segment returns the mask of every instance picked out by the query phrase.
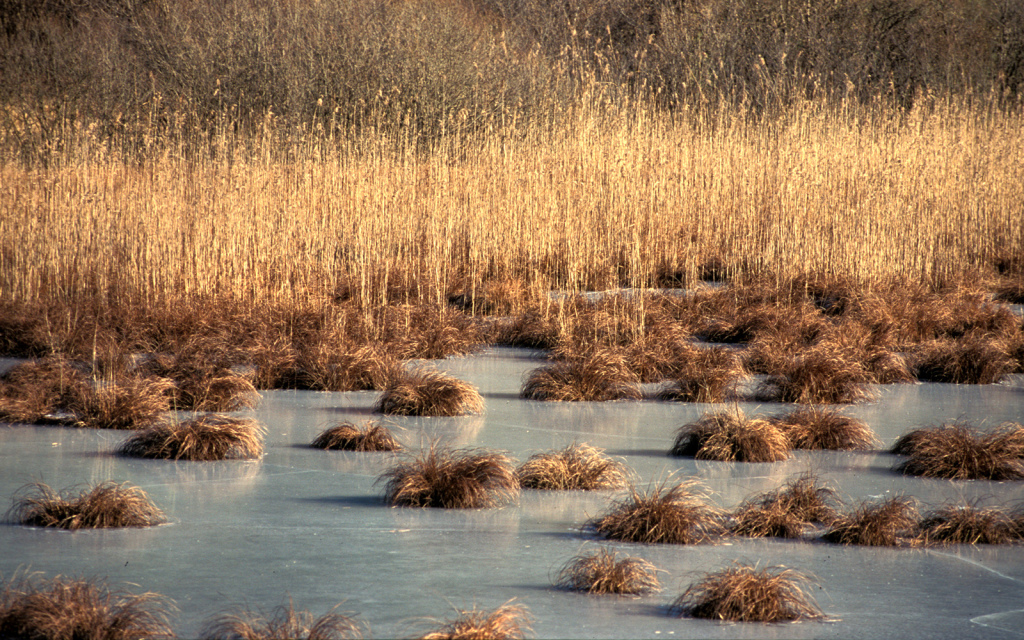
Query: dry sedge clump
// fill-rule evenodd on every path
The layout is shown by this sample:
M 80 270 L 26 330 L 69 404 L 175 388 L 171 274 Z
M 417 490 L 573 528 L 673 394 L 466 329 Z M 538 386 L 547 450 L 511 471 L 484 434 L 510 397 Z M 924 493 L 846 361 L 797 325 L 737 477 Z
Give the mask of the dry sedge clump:
M 559 451 L 541 453 L 533 455 L 516 471 L 522 488 L 548 490 L 599 490 L 620 488 L 628 485 L 629 471 L 624 465 L 604 455 L 603 450 L 584 444 L 574 443 Z
M 39 640 L 132 640 L 170 638 L 175 637 L 168 621 L 169 615 L 175 608 L 169 600 L 155 593 L 132 594 L 122 591 L 111 591 L 102 581 L 74 579 L 58 576 L 51 579 L 42 579 L 37 576 L 22 576 L 6 584 L 0 594 L 0 637 Z
M 961 544 L 1003 544 L 1020 540 L 1022 533 L 1012 517 L 1001 508 L 980 508 L 970 504 L 943 506 L 929 513 L 920 521 L 916 543 L 926 545 Z
M 644 495 L 635 488 L 630 488 L 630 496 L 615 503 L 609 513 L 588 523 L 598 535 L 608 539 L 628 542 L 682 544 L 696 544 L 710 541 L 727 532 L 723 524 L 724 512 L 708 503 L 700 493 L 693 490 L 700 485 L 695 481 L 688 481 L 667 488 L 663 485 L 655 486 Z
M 721 571 L 707 574 L 698 582 L 688 587 L 672 606 L 672 611 L 677 615 L 716 620 L 740 622 L 784 622 L 802 620 L 818 620 L 826 617 L 807 590 L 810 580 L 805 576 L 793 570 L 782 567 L 775 567 L 759 570 L 751 566 L 737 565 Z
M 734 514 L 731 530 L 734 534 L 749 537 L 772 537 L 799 538 L 812 523 L 832 523 L 838 515 L 832 505 L 834 493 L 831 489 L 817 486 L 813 476 L 805 475 L 779 489 L 745 501 Z
M 366 421 L 361 427 L 347 421 L 324 430 L 310 445 L 317 449 L 339 450 L 363 452 L 379 452 L 400 450 L 401 446 L 388 428 L 378 422 Z
M 1024 426 L 1014 423 L 1006 423 L 988 433 L 981 432 L 967 423 L 960 422 L 937 427 L 914 430 L 900 437 L 893 446 L 890 452 L 910 456 L 897 466 L 896 470 L 909 475 L 959 480 L 1012 480 L 1024 478 Z
M 72 365 L 70 361 L 60 357 L 50 357 L 23 363 L 15 366 L 0 376 L 0 422 L 36 423 L 44 421 L 48 415 L 67 405 L 70 399 L 80 394 L 87 385 L 86 377 Z
M 363 625 L 351 617 L 332 610 L 324 615 L 317 617 L 305 610 L 296 611 L 293 604 L 276 607 L 269 617 L 246 609 L 238 612 L 220 614 L 208 620 L 200 634 L 201 640 L 328 640 L 359 639 L 363 638 Z
M 861 420 L 841 415 L 837 410 L 821 407 L 808 406 L 800 408 L 788 414 L 772 420 L 786 436 L 794 449 L 818 450 L 869 450 L 878 443 L 873 430 Z
M 382 413 L 392 415 L 423 416 L 456 416 L 483 413 L 485 401 L 473 385 L 437 370 L 424 367 L 419 367 L 412 370 L 404 371 L 392 378 L 387 385 L 377 403 L 376 410 Z
M 84 529 L 155 526 L 166 521 L 163 512 L 153 504 L 142 489 L 112 482 L 107 482 L 73 495 L 73 489 L 58 493 L 44 483 L 34 483 L 26 487 L 32 492 L 15 499 L 14 504 L 7 514 L 6 519 L 27 526 L 51 527 L 71 530 Z
M 743 365 L 742 359 L 735 350 L 719 347 L 695 349 L 689 358 L 677 365 L 677 372 L 673 377 L 672 383 L 659 393 L 658 399 L 692 402 L 721 402 L 734 395 L 738 383 L 748 375 Z
M 256 420 L 217 414 L 209 414 L 195 417 L 184 422 L 160 424 L 130 437 L 117 450 L 120 455 L 158 459 L 199 461 L 259 459 L 263 454 L 264 430 Z
M 823 540 L 834 543 L 852 545 L 875 546 L 895 546 L 912 534 L 917 525 L 918 514 L 915 502 L 912 498 L 896 496 L 880 503 L 863 504 L 851 514 L 839 516 L 822 536 Z
M 973 332 L 955 339 L 942 338 L 923 343 L 914 351 L 914 365 L 917 378 L 922 381 L 964 384 L 995 384 L 1016 370 L 1017 363 L 1010 353 L 1007 341 L 1001 337 L 977 332 Z
M 492 611 L 483 611 L 475 609 L 460 611 L 458 617 L 435 630 L 419 636 L 419 640 L 516 640 L 524 638 L 532 632 L 531 623 L 532 618 L 525 606 L 507 603 Z
M 194 370 L 174 378 L 173 404 L 177 410 L 195 411 L 226 412 L 255 408 L 262 397 L 248 378 L 228 371 L 216 373 L 205 372 L 201 370 Z
M 466 509 L 495 507 L 515 501 L 519 494 L 519 482 L 512 459 L 500 453 L 468 449 L 456 450 L 439 446 L 432 446 L 418 456 L 381 474 L 377 482 L 385 481 L 385 501 L 392 506 L 458 508 Z
M 521 397 L 532 400 L 553 401 L 596 401 L 637 400 L 642 398 L 639 378 L 627 365 L 622 355 L 610 349 L 595 349 L 591 353 L 561 361 L 531 371 L 521 389 Z
M 698 421 L 684 425 L 679 429 L 669 454 L 673 456 L 685 456 L 703 460 L 754 462 L 774 462 L 789 458 L 789 442 L 784 433 L 771 421 L 759 418 L 747 418 L 739 407 L 729 411 L 706 413 Z
M 562 589 L 585 592 L 591 594 L 617 594 L 640 595 L 659 590 L 660 586 L 655 566 L 640 558 L 627 556 L 620 559 L 615 551 L 608 549 L 602 549 L 592 553 L 573 557 L 562 567 L 555 579 L 555 586 Z
M 131 378 L 124 380 L 83 386 L 69 404 L 69 409 L 75 416 L 77 425 L 92 428 L 133 430 L 145 428 L 157 422 L 170 408 L 169 394 L 173 389 L 173 382 L 164 378 Z
M 292 386 L 302 389 L 332 391 L 384 390 L 391 380 L 402 375 L 403 371 L 399 360 L 389 353 L 383 345 L 369 344 L 337 353 L 322 343 L 313 348 L 304 350 L 298 356 L 297 365 L 298 371 Z
M 778 374 L 771 375 L 758 386 L 756 398 L 773 402 L 793 402 L 809 404 L 828 403 L 853 403 L 872 398 L 874 393 L 865 385 L 874 380 L 864 364 L 843 349 L 831 343 L 821 343 L 787 359 Z

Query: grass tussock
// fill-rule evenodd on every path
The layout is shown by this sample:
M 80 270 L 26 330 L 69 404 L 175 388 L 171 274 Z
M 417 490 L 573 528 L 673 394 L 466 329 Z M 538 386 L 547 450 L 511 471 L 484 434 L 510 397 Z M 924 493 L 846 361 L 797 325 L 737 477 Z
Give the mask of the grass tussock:
M 484 402 L 476 387 L 467 382 L 460 380 L 438 370 L 425 367 L 419 367 L 404 371 L 389 381 L 375 407 L 376 411 L 388 415 L 425 416 L 457 416 L 482 413 L 484 409 Z
M 173 603 L 163 596 L 153 593 L 134 594 L 120 590 L 111 590 L 103 581 L 76 579 L 59 576 L 47 580 L 37 575 L 20 575 L 3 585 L 3 590 L 0 594 L 0 637 L 55 640 L 119 640 L 170 639 L 175 637 L 169 622 L 170 615 L 175 609 Z
M 746 565 L 736 565 L 721 571 L 707 574 L 699 581 L 689 586 L 671 606 L 676 615 L 732 622 L 788 622 L 802 620 L 818 620 L 827 618 L 808 591 L 810 579 L 798 572 L 782 567 L 773 567 L 759 570 L 755 567 Z
M 714 347 L 702 349 L 694 349 L 686 360 L 677 365 L 677 371 L 668 386 L 659 392 L 658 399 L 665 400 L 712 403 L 722 402 L 735 396 L 737 386 L 748 374 L 738 353 L 728 348 Z
M 264 428 L 254 419 L 229 416 L 220 414 L 198 415 L 186 421 L 162 423 L 136 434 L 125 441 L 117 449 L 118 454 L 126 456 L 156 459 L 199 461 L 234 460 L 249 460 L 262 458 L 264 447 Z
M 131 377 L 120 380 L 99 382 L 81 387 L 76 395 L 70 400 L 68 408 L 75 417 L 77 426 L 92 428 L 131 430 L 144 429 L 159 421 L 170 408 L 170 394 L 173 389 L 173 382 L 165 378 L 144 378 Z
M 698 544 L 712 541 L 727 532 L 723 524 L 724 514 L 720 509 L 708 503 L 701 491 L 697 481 L 687 481 L 672 486 L 656 485 L 644 494 L 632 487 L 628 497 L 616 502 L 607 514 L 592 520 L 588 524 L 600 537 L 626 542 L 676 544 Z
M 124 484 L 105 482 L 75 494 L 73 489 L 57 492 L 44 483 L 33 483 L 17 498 L 5 518 L 9 520 L 27 526 L 48 527 L 73 530 L 86 529 L 154 526 L 166 522 L 163 512 L 153 503 L 142 489 Z
M 298 371 L 292 385 L 301 389 L 325 391 L 335 391 L 384 390 L 393 379 L 402 377 L 403 370 L 400 361 L 382 345 L 368 344 L 337 352 L 322 344 L 299 353 L 296 364 Z
M 446 622 L 436 629 L 418 637 L 418 640 L 517 640 L 528 637 L 532 632 L 532 617 L 525 606 L 509 602 L 491 611 L 474 609 L 460 611 L 456 619 Z
M 344 422 L 329 428 L 320 433 L 312 442 L 310 446 L 319 449 L 364 452 L 376 452 L 399 451 L 402 446 L 387 427 L 375 421 L 367 421 L 361 426 L 348 422 Z
M 911 497 L 896 496 L 887 500 L 876 503 L 864 503 L 851 513 L 840 515 L 822 536 L 823 540 L 837 544 L 871 546 L 897 546 L 912 538 L 918 523 L 918 514 L 916 503 Z
M 920 344 L 914 351 L 913 358 L 914 368 L 917 378 L 922 381 L 962 384 L 993 384 L 1017 370 L 1017 361 L 1012 357 L 1007 339 L 996 335 L 973 332 L 956 338 L 940 338 Z
M 622 488 L 628 484 L 629 470 L 625 465 L 612 459 L 603 453 L 603 450 L 584 443 L 573 443 L 561 450 L 534 454 L 516 470 L 522 488 L 546 490 L 602 490 Z
M 834 491 L 830 488 L 818 486 L 815 477 L 804 475 L 779 489 L 744 501 L 733 515 L 731 530 L 734 534 L 749 537 L 771 537 L 798 538 L 812 525 L 818 523 L 828 524 L 836 519 L 837 513 L 834 507 Z
M 88 382 L 86 376 L 66 358 L 51 356 L 18 364 L 0 376 L 0 421 L 34 424 L 46 421 L 47 416 L 66 407 L 72 398 L 78 397 L 85 392 Z
M 335 611 L 338 607 L 317 618 L 307 610 L 296 610 L 292 602 L 274 609 L 269 616 L 246 609 L 235 612 L 227 612 L 214 616 L 206 622 L 199 636 L 201 640 L 336 640 L 359 639 L 364 638 L 364 625 L 352 617 Z
M 1019 541 L 1022 533 L 1020 528 L 1011 515 L 1001 508 L 982 508 L 967 504 L 942 506 L 926 514 L 919 523 L 919 529 L 915 542 L 922 545 L 975 544 L 1003 544 Z
M 853 403 L 873 398 L 874 394 L 867 385 L 874 380 L 862 361 L 848 350 L 831 343 L 820 343 L 786 359 L 779 373 L 768 376 L 758 387 L 755 393 L 757 399 L 774 402 L 790 402 L 808 404 L 822 404 Z
M 896 470 L 909 475 L 957 480 L 1014 480 L 1024 478 L 1024 426 L 1014 423 L 1006 423 L 989 432 L 983 432 L 964 421 L 935 427 L 914 430 L 903 435 L 894 444 L 890 452 L 909 457 L 896 466 Z
M 657 569 L 649 562 L 641 558 L 628 556 L 620 558 L 618 553 L 609 549 L 602 549 L 595 552 L 573 557 L 561 568 L 554 581 L 557 588 L 594 594 L 611 594 L 642 595 L 659 590 L 661 585 L 657 577 Z
M 379 476 L 378 482 L 385 481 L 385 501 L 392 506 L 451 508 L 468 509 L 498 507 L 515 501 L 519 495 L 519 482 L 513 462 L 509 457 L 495 452 L 469 449 L 457 450 L 440 446 L 432 446 L 417 456 L 388 470 Z
M 837 410 L 818 406 L 810 406 L 800 408 L 787 414 L 772 420 L 786 436 L 792 448 L 810 450 L 868 450 L 877 445 L 878 441 L 873 430 L 863 421 L 840 414 Z
M 697 421 L 686 424 L 679 428 L 669 455 L 692 457 L 703 460 L 750 462 L 773 462 L 788 459 L 790 446 L 787 437 L 772 421 L 761 418 L 748 418 L 738 407 L 727 411 L 706 413 Z
M 613 349 L 599 348 L 587 354 L 556 362 L 529 372 L 521 390 L 521 397 L 532 400 L 553 401 L 597 401 L 638 400 L 642 398 L 639 377 L 629 367 L 622 354 Z

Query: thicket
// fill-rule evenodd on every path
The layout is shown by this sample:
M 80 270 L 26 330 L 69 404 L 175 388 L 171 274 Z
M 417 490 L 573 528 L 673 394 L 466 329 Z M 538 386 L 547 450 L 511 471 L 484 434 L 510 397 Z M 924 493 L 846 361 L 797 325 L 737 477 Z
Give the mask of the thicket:
M 995 96 L 998 101 L 1017 100 L 1024 82 L 1024 5 L 1016 0 L 645 0 L 325 0 L 318 2 L 281 2 L 266 0 L 0 0 L 0 149 L 24 160 L 44 159 L 70 142 L 69 132 L 83 128 L 109 142 L 111 151 L 133 155 L 149 153 L 170 141 L 197 143 L 202 151 L 230 155 L 242 151 L 237 133 L 268 134 L 295 143 L 351 139 L 352 131 L 368 131 L 428 141 L 451 134 L 507 132 L 524 121 L 551 118 L 594 95 L 612 112 L 639 101 L 681 113 L 739 106 L 745 113 L 765 114 L 804 98 L 848 99 L 906 107 L 922 96 L 952 93 Z

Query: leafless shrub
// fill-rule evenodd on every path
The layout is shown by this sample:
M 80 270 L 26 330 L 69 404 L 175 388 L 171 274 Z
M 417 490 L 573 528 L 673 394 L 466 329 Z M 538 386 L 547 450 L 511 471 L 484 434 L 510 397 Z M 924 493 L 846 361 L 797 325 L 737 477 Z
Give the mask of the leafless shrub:
M 117 452 L 121 455 L 136 457 L 175 460 L 205 461 L 237 459 L 259 459 L 263 454 L 264 429 L 256 420 L 217 414 L 198 415 L 182 422 L 160 424 L 138 433 L 128 439 L 118 447 Z
M 615 461 L 605 455 L 602 450 L 583 443 L 574 443 L 561 450 L 550 452 L 534 454 L 516 470 L 522 488 L 549 490 L 599 490 L 620 488 L 626 486 L 629 476 L 629 470 L 621 463 Z
M 555 584 L 558 588 L 595 594 L 621 594 L 640 595 L 659 590 L 660 586 L 655 566 L 641 558 L 629 557 L 619 558 L 618 552 L 608 549 L 602 549 L 595 552 L 573 557 L 561 568 L 555 579 Z
M 385 501 L 393 506 L 455 508 L 466 509 L 495 507 L 517 500 L 519 493 L 519 483 L 512 460 L 501 453 L 469 449 L 457 450 L 440 446 L 432 446 L 417 456 L 388 470 L 379 476 L 378 482 L 385 481 Z
M 141 488 L 110 482 L 105 482 L 74 495 L 73 488 L 59 493 L 43 483 L 34 483 L 27 486 L 28 491 L 16 499 L 5 518 L 23 525 L 67 529 L 85 529 L 153 526 L 167 521 L 164 515 Z

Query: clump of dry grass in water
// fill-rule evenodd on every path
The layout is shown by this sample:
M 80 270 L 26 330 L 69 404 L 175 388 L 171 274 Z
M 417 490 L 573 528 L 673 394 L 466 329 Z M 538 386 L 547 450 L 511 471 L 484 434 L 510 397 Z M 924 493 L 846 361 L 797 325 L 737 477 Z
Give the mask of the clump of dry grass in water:
M 915 501 L 910 497 L 896 496 L 879 503 L 864 503 L 852 513 L 839 516 L 822 536 L 823 540 L 837 544 L 872 546 L 896 546 L 912 537 L 918 522 L 918 514 Z
M 891 449 L 892 453 L 910 456 L 906 460 L 896 466 L 896 470 L 908 475 L 958 480 L 984 479 L 989 480 L 1014 480 L 1024 478 L 1024 426 L 1014 423 L 1006 423 L 987 433 L 983 432 L 964 422 L 957 422 L 936 427 L 914 430 L 900 437 Z
M 1022 532 L 1008 513 L 1000 508 L 980 508 L 974 505 L 963 504 L 959 505 L 945 505 L 927 514 L 920 522 L 916 543 L 923 545 L 969 544 L 1004 544 L 1020 540 Z
M 145 428 L 159 421 L 170 408 L 169 395 L 173 389 L 173 382 L 165 378 L 129 378 L 108 382 L 100 382 L 82 387 L 69 404 L 69 409 L 76 417 L 76 425 L 91 428 L 132 430 Z
M 320 449 L 365 452 L 377 452 L 396 451 L 402 449 L 401 445 L 387 427 L 375 421 L 366 421 L 361 427 L 351 422 L 344 422 L 324 430 L 309 446 Z
M 675 440 L 669 454 L 673 456 L 685 456 L 703 460 L 754 462 L 774 462 L 789 458 L 789 442 L 784 433 L 771 421 L 760 418 L 747 418 L 738 407 L 727 411 L 706 413 L 699 420 L 682 426 L 677 432 Z
M 787 359 L 777 374 L 771 375 L 758 386 L 755 395 L 759 400 L 775 402 L 791 402 L 809 404 L 823 404 L 852 403 L 870 399 L 875 396 L 867 385 L 874 380 L 863 363 L 847 350 L 828 342 L 818 344 Z
M 317 348 L 306 350 L 300 353 L 297 364 L 300 372 L 297 378 L 295 387 L 302 389 L 333 391 L 384 390 L 391 380 L 404 374 L 401 364 L 383 345 L 367 344 L 337 353 L 320 344 Z
M 121 444 L 117 451 L 119 455 L 157 459 L 199 461 L 259 459 L 263 455 L 264 443 L 264 430 L 257 420 L 217 414 L 198 415 L 182 422 L 160 424 L 134 435 Z
M 836 409 L 810 406 L 801 408 L 772 420 L 787 437 L 792 448 L 810 450 L 869 450 L 878 443 L 873 430 L 863 421 L 840 414 Z
M 601 449 L 582 443 L 574 443 L 561 450 L 534 454 L 516 470 L 522 488 L 546 490 L 601 490 L 622 488 L 628 484 L 629 470 L 622 464 L 606 456 Z
M 456 416 L 483 413 L 485 401 L 473 385 L 437 370 L 425 367 L 418 367 L 411 370 L 404 371 L 391 379 L 384 390 L 375 407 L 378 412 L 390 415 L 425 416 Z
M 595 401 L 638 400 L 642 398 L 639 378 L 628 366 L 620 353 L 612 349 L 598 348 L 587 354 L 554 363 L 534 370 L 528 374 L 521 391 L 521 397 L 532 400 L 553 401 Z
M 603 516 L 590 521 L 587 525 L 598 535 L 608 539 L 628 542 L 682 544 L 697 544 L 711 541 L 726 533 L 723 511 L 707 502 L 697 481 L 687 481 L 668 487 L 661 485 L 654 486 L 646 493 L 641 493 L 634 487 L 630 489 L 630 495 L 614 504 L 610 512 Z
M 698 582 L 689 586 L 674 602 L 671 609 L 676 615 L 735 622 L 784 622 L 802 620 L 820 620 L 826 617 L 806 588 L 811 581 L 801 573 L 782 567 L 772 567 L 759 570 L 755 567 L 746 565 L 736 565 L 721 571 L 707 574 Z
M 4 373 L 0 378 L 0 421 L 32 424 L 46 421 L 47 417 L 67 405 L 70 400 L 83 392 L 88 383 L 85 376 L 69 361 L 61 357 L 49 357 L 19 364 Z
M 337 606 L 326 614 L 316 617 L 307 610 L 296 610 L 292 602 L 274 609 L 270 616 L 248 610 L 225 613 L 215 616 L 206 622 L 200 634 L 201 640 L 338 640 L 363 638 L 364 626 L 352 617 L 336 612 Z
M 836 519 L 837 513 L 833 507 L 834 491 L 826 487 L 817 486 L 816 479 L 809 475 L 804 475 L 781 488 L 745 501 L 734 514 L 731 530 L 734 534 L 749 537 L 770 537 L 799 538 L 811 524 L 819 523 L 829 524 Z
M 973 332 L 957 338 L 941 338 L 921 344 L 914 350 L 913 359 L 914 367 L 917 378 L 923 381 L 962 384 L 995 384 L 1017 369 L 1017 363 L 1012 356 L 1006 339 L 994 335 Z
M 96 580 L 73 579 L 60 576 L 45 580 L 37 575 L 22 575 L 5 584 L 0 595 L 0 638 L 128 640 L 175 638 L 168 619 L 175 608 L 169 599 L 154 593 L 132 594 L 124 591 L 112 590 L 103 582 Z
M 82 529 L 135 527 L 155 526 L 167 521 L 163 513 L 141 488 L 110 482 L 105 482 L 75 494 L 73 489 L 57 492 L 44 483 L 35 483 L 28 485 L 22 496 L 16 498 L 5 519 L 27 526 L 49 527 L 73 530 Z
M 435 630 L 419 636 L 419 640 L 516 640 L 528 637 L 532 632 L 532 617 L 525 606 L 509 602 L 491 611 L 475 609 L 459 611 L 458 618 L 445 623 Z
M 228 371 L 210 374 L 198 371 L 190 375 L 182 375 L 174 379 L 173 403 L 176 409 L 190 411 L 229 412 L 255 408 L 262 397 L 248 378 Z
M 643 595 L 660 589 L 660 583 L 657 577 L 657 570 L 652 564 L 641 558 L 627 556 L 622 558 L 614 550 L 602 549 L 595 552 L 573 557 L 561 568 L 554 581 L 557 588 L 595 594 Z
M 714 347 L 702 349 L 695 349 L 688 360 L 677 365 L 678 370 L 670 384 L 658 394 L 658 399 L 691 402 L 721 402 L 735 395 L 737 385 L 748 375 L 741 358 L 736 352 L 727 348 Z
M 519 494 L 519 483 L 513 462 L 509 457 L 496 452 L 469 449 L 457 450 L 440 446 L 432 446 L 416 457 L 390 469 L 379 476 L 378 482 L 385 481 L 385 501 L 392 506 L 453 508 L 467 509 L 496 507 L 516 501 Z

